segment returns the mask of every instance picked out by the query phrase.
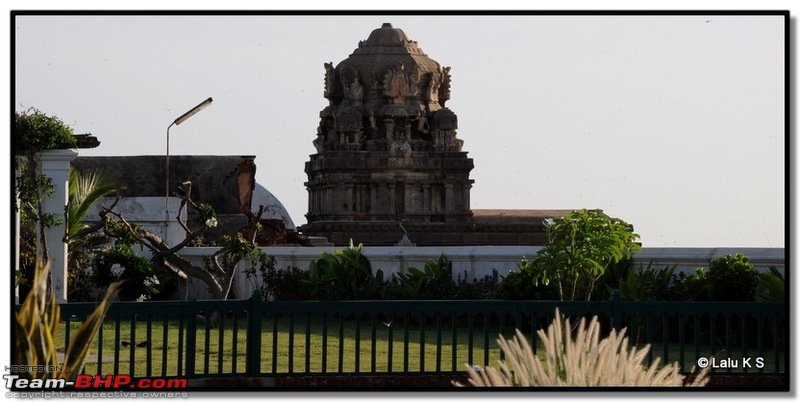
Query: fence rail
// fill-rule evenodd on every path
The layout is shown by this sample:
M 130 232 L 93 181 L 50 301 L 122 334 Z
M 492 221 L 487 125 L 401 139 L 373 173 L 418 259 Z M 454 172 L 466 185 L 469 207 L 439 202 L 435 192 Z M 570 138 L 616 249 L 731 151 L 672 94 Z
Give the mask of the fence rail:
M 465 372 L 465 365 L 492 365 L 503 356 L 496 342 L 499 333 L 508 338 L 519 328 L 536 352 L 544 353 L 537 331 L 548 326 L 556 309 L 574 318 L 597 314 L 605 331 L 625 328 L 633 345 L 651 345 L 648 361 L 678 362 L 685 373 L 697 370 L 697 359 L 708 358 L 714 372 L 753 374 L 782 374 L 786 369 L 787 334 L 786 305 L 778 303 L 712 302 L 624 302 L 617 295 L 609 301 L 573 302 L 545 301 L 466 301 L 462 300 L 408 301 L 321 301 L 279 302 L 263 301 L 257 290 L 250 299 L 134 302 L 113 302 L 91 350 L 84 369 L 87 374 L 128 374 L 134 376 L 179 376 L 189 378 L 216 376 L 252 377 L 297 374 L 367 373 L 371 374 L 446 373 Z M 61 304 L 62 317 L 68 317 L 58 339 L 64 349 L 82 320 L 94 307 L 93 303 Z

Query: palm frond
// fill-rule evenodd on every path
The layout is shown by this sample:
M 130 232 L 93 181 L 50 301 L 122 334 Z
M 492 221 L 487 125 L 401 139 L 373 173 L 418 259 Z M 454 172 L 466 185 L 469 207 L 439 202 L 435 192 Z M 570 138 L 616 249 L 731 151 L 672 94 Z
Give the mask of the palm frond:
M 83 222 L 92 206 L 102 198 L 110 196 L 126 187 L 119 182 L 119 173 L 113 170 L 105 169 L 81 172 L 71 168 L 69 174 L 68 233 L 70 237 L 76 234 L 81 228 Z

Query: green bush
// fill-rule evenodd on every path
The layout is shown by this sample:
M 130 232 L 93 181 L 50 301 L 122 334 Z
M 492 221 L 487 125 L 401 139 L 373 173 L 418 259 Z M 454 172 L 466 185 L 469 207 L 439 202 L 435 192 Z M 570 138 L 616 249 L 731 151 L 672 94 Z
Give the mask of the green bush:
M 736 255 L 725 255 L 710 262 L 710 269 L 708 274 L 708 278 L 711 284 L 711 295 L 713 300 L 722 301 L 754 301 L 756 288 L 758 284 L 758 275 L 748 257 L 738 252 Z
M 713 300 L 711 284 L 708 276 L 708 272 L 703 266 L 695 269 L 694 273 L 687 275 L 682 273 L 677 276 L 677 281 L 676 285 L 680 300 L 691 301 L 708 301 Z
M 97 253 L 92 263 L 92 271 L 89 277 L 91 282 L 100 289 L 108 289 L 113 282 L 123 281 L 120 286 L 118 295 L 120 300 L 131 301 L 139 301 L 150 300 L 168 297 L 175 290 L 177 286 L 172 276 L 160 269 L 156 269 L 147 258 L 135 254 L 130 247 L 119 244 Z
M 634 252 L 640 251 L 641 247 L 637 242 L 639 235 L 634 233 L 631 226 L 623 221 L 611 218 L 600 210 L 583 210 L 572 211 L 568 216 L 546 219 L 544 223 L 547 234 L 547 241 L 533 262 L 536 267 L 534 281 L 548 286 L 552 283 L 557 289 L 560 300 L 572 300 L 579 299 L 590 300 L 597 286 L 601 291 L 616 284 L 612 281 L 602 282 L 603 275 L 613 275 L 620 278 L 622 272 L 611 268 L 619 264 L 623 269 Z
M 312 299 L 321 300 L 354 300 L 374 297 L 374 293 L 370 296 L 370 284 L 383 281 L 383 272 L 379 270 L 374 278 L 369 260 L 362 254 L 363 244 L 354 247 L 351 239 L 349 247 L 345 249 L 335 249 L 332 254 L 323 251 L 321 259 L 311 263 L 306 277 L 300 281 L 306 286 Z
M 306 300 L 311 298 L 307 288 L 302 282 L 302 279 L 307 278 L 307 272 L 301 270 L 296 267 L 287 267 L 284 269 L 276 269 L 276 262 L 274 256 L 269 256 L 264 252 L 255 259 L 251 260 L 250 266 L 243 271 L 247 280 L 252 284 L 254 288 L 258 288 L 265 300 L 281 301 L 292 300 Z M 261 280 L 259 285 L 258 281 L 259 276 Z
M 496 290 L 500 282 L 500 278 L 496 269 L 493 269 L 491 274 L 485 275 L 482 279 L 473 278 L 470 283 L 465 272 L 463 279 L 460 273 L 456 281 L 455 289 L 456 295 L 452 298 L 463 300 L 484 300 L 494 298 Z
M 708 270 L 702 267 L 696 269 L 694 274 L 677 276 L 679 292 L 682 300 L 703 301 L 754 301 L 759 277 L 748 257 L 740 253 L 734 255 L 726 255 L 710 261 Z
M 559 300 L 559 295 L 557 288 L 553 286 L 548 286 L 536 281 L 538 267 L 530 261 L 525 258 L 518 264 L 518 270 L 512 270 L 504 277 L 497 287 L 492 298 L 503 300 Z
M 775 267 L 770 266 L 768 271 L 759 275 L 759 281 L 757 286 L 755 299 L 759 302 L 785 302 L 785 296 L 786 286 L 784 277 Z
M 619 282 L 619 289 L 622 300 L 631 301 L 654 300 L 674 300 L 678 298 L 676 288 L 672 282 L 674 272 L 678 265 L 667 266 L 660 269 L 653 269 L 652 261 L 646 266 L 634 271 L 634 270 L 629 271 L 627 277 L 623 279 Z
M 405 273 L 399 273 L 395 275 L 391 285 L 387 289 L 389 293 L 399 299 L 416 300 L 451 299 L 455 297 L 456 284 L 454 282 L 452 276 L 452 263 L 442 254 L 438 259 L 425 262 L 425 267 L 421 270 L 414 267 L 409 267 Z

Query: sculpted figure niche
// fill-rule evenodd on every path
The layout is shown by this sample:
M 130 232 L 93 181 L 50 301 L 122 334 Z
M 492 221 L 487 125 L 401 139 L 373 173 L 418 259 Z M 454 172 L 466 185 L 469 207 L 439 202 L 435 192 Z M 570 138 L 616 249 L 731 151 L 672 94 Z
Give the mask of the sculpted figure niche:
M 396 68 L 390 69 L 386 74 L 384 80 L 385 95 L 390 98 L 395 105 L 400 105 L 405 104 L 405 100 L 410 97 L 416 96 L 418 92 L 417 87 L 419 80 L 418 74 L 414 70 L 408 71 L 404 64 L 399 64 Z

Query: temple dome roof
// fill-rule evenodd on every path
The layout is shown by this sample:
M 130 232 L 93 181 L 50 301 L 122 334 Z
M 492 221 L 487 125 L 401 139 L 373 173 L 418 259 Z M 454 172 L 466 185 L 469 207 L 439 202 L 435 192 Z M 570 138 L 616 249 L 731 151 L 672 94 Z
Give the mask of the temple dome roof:
M 361 41 L 358 48 L 352 54 L 383 53 L 396 53 L 405 54 L 415 53 L 425 55 L 415 41 L 410 40 L 406 33 L 401 29 L 395 28 L 389 23 L 384 23 L 381 28 L 373 30 L 366 41 Z
M 348 58 L 339 63 L 336 67 L 337 72 L 346 74 L 345 70 L 349 68 L 358 70 L 360 76 L 365 78 L 370 77 L 382 81 L 388 69 L 395 68 L 400 64 L 404 64 L 406 68 L 414 68 L 421 74 L 431 73 L 440 74 L 441 66 L 438 62 L 428 57 L 418 45 L 416 41 L 412 41 L 402 29 L 395 28 L 389 23 L 384 23 L 381 28 L 373 30 L 367 39 L 359 42 L 358 46 Z

